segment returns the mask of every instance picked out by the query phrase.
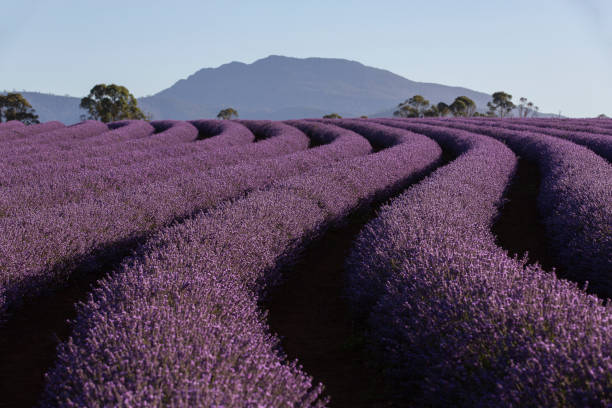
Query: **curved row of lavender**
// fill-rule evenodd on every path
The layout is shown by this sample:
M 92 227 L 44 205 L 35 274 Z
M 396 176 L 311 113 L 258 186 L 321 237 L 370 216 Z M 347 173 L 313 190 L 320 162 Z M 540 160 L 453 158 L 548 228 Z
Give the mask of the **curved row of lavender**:
M 506 120 L 514 122 L 523 122 L 532 124 L 537 126 L 544 127 L 562 128 L 568 130 L 581 130 L 588 131 L 592 129 L 597 133 L 604 133 L 609 134 L 612 130 L 612 119 L 572 119 L 550 118 L 530 118 L 526 120 L 518 118 L 507 118 Z
M 138 161 L 147 160 L 152 157 L 179 156 L 190 152 L 189 148 L 197 138 L 198 132 L 190 123 L 181 121 L 154 121 L 149 123 L 144 121 L 135 121 L 126 125 L 114 123 L 109 124 L 109 131 L 85 138 L 70 139 L 48 143 L 34 143 L 27 146 L 22 146 L 18 144 L 8 145 L 3 148 L 11 150 L 10 164 L 15 167 L 24 166 L 28 167 L 41 165 L 47 166 L 55 162 L 80 161 L 85 165 L 90 165 L 101 158 L 110 158 L 117 153 L 117 143 L 122 143 L 121 153 L 133 152 L 132 161 L 109 162 L 113 165 L 132 164 Z M 47 136 L 41 133 L 43 139 Z
M 31 146 L 19 153 L 14 152 L 7 156 L 4 165 L 9 166 L 30 166 L 48 162 L 59 162 L 63 161 L 76 160 L 81 157 L 86 158 L 93 157 L 94 153 L 101 148 L 111 151 L 116 148 L 113 144 L 126 142 L 133 139 L 138 139 L 153 135 L 155 131 L 154 127 L 146 121 L 135 120 L 129 121 L 112 122 L 107 125 L 109 130 L 105 132 L 90 138 L 73 140 L 62 141 L 50 144 L 39 144 Z M 12 146 L 4 146 L 6 147 L 16 149 Z
M 233 121 L 221 124 L 214 120 L 199 120 L 191 123 L 178 121 L 162 121 L 152 122 L 158 132 L 153 135 L 147 135 L 146 131 L 152 127 L 142 120 L 108 132 L 95 138 L 87 145 L 73 144 L 70 152 L 66 148 L 54 146 L 56 152 L 46 151 L 41 154 L 49 159 L 55 152 L 57 160 L 41 162 L 39 155 L 13 158 L 18 163 L 16 168 L 7 167 L 7 174 L 2 181 L 6 183 L 6 177 L 14 184 L 34 184 L 41 181 L 50 184 L 49 174 L 60 179 L 68 174 L 84 177 L 95 177 L 90 173 L 95 172 L 109 178 L 109 168 L 114 172 L 121 171 L 143 172 L 142 165 L 146 162 L 151 163 L 155 160 L 166 160 L 166 166 L 171 166 L 174 158 L 176 163 L 181 159 L 185 161 L 201 157 L 203 153 L 210 153 L 202 160 L 209 160 L 207 166 L 212 167 L 225 160 L 226 165 L 241 160 L 237 147 L 253 142 L 255 137 L 247 127 Z M 288 137 L 292 130 L 279 123 L 274 123 L 265 130 L 265 139 L 279 136 Z M 127 140 L 126 143 L 97 146 L 98 138 L 115 138 L 119 135 L 124 138 L 126 134 L 137 135 L 139 140 Z M 263 155 L 268 143 L 264 141 L 241 155 L 247 158 Z M 296 142 L 289 139 L 283 144 L 277 139 L 274 143 L 279 153 L 287 148 L 296 148 Z M 307 146 L 307 139 L 302 136 L 300 148 Z M 275 155 L 271 150 L 267 155 Z M 84 184 L 85 182 L 73 183 L 71 184 Z
M 8 141 L 16 141 L 30 136 L 63 128 L 66 126 L 61 123 L 54 121 L 26 126 L 19 122 L 21 126 L 13 124 L 11 120 L 10 122 L 0 123 L 0 125 L 7 125 L 4 127 L 0 128 L 0 143 Z
M 105 158 L 96 162 L 96 168 L 91 170 L 90 165 L 79 171 L 74 170 L 82 167 L 81 162 L 70 162 L 60 165 L 52 164 L 52 175 L 33 173 L 25 169 L 23 175 L 26 180 L 15 181 L 17 177 L 14 172 L 7 175 L 16 185 L 0 190 L 0 207 L 5 216 L 23 215 L 34 210 L 103 197 L 105 193 L 148 183 L 163 182 L 177 177 L 186 178 L 190 175 L 205 173 L 217 167 L 233 165 L 290 153 L 308 148 L 309 140 L 302 132 L 290 126 L 281 123 L 261 122 L 251 122 L 247 125 L 260 132 L 266 137 L 259 142 L 240 145 L 236 145 L 235 140 L 246 134 L 253 135 L 245 126 L 237 124 L 225 127 L 225 132 L 218 136 L 195 142 L 191 153 L 180 157 L 160 158 L 125 166 L 113 166 L 108 164 L 109 160 L 129 161 L 133 152 L 121 153 L 118 145 L 118 153 L 111 158 Z M 179 128 L 178 133 L 188 129 L 191 134 L 197 130 L 184 121 L 185 126 L 172 126 L 168 131 Z M 207 125 L 201 120 L 198 125 L 202 127 Z M 226 139 L 230 142 L 229 146 L 223 146 Z
M 488 117 L 473 117 L 471 118 L 455 118 L 455 120 L 471 120 L 477 122 L 490 124 L 515 125 L 524 125 L 536 127 L 540 129 L 575 132 L 591 133 L 600 135 L 601 136 L 612 137 L 612 119 L 579 119 L 545 118 L 518 118 L 510 117 L 506 118 Z M 449 120 L 454 120 L 450 118 L 443 118 Z
M 516 131 L 476 124 L 468 124 L 452 121 L 427 120 L 417 122 L 460 129 L 489 136 L 504 142 L 515 152 L 526 160 L 536 163 L 540 169 L 541 181 L 537 202 L 542 222 L 545 226 L 548 244 L 556 258 L 557 264 L 563 266 L 574 280 L 581 282 L 589 281 L 589 288 L 604 297 L 612 297 L 612 166 L 604 159 L 585 148 L 565 140 L 537 133 L 525 131 Z M 398 120 L 388 120 L 384 123 L 392 123 L 403 128 L 414 129 L 413 122 Z
M 416 406 L 462 407 L 537 406 L 605 407 L 612 402 L 612 306 L 604 307 L 601 300 L 582 291 L 574 284 L 560 280 L 536 267 L 528 267 L 496 246 L 490 228 L 517 161 L 508 148 L 493 139 L 460 130 L 418 125 L 419 130 L 460 156 L 384 207 L 359 235 L 347 264 L 350 297 L 362 317 L 366 316 L 373 333 L 374 349 L 385 361 L 399 398 L 415 402 Z
M 124 263 L 122 268 L 103 281 L 86 304 L 80 306 L 72 338 L 60 347 L 57 365 L 49 374 L 43 406 L 98 406 L 123 404 L 127 406 L 323 406 L 320 387 L 312 387 L 311 380 L 295 363 L 288 363 L 279 351 L 277 338 L 269 333 L 264 314 L 256 303 L 278 278 L 279 268 L 291 262 L 308 239 L 367 200 L 398 183 L 407 181 L 431 167 L 439 159 L 441 151 L 435 143 L 425 137 L 390 129 L 403 143 L 372 155 L 346 160 L 276 184 L 266 191 L 256 191 L 243 198 L 164 230 L 140 249 L 139 254 Z M 302 122 L 299 127 L 317 132 L 327 128 L 324 124 Z
M 218 148 L 223 148 L 244 145 L 255 141 L 255 136 L 250 130 L 247 132 L 242 129 L 248 129 L 248 127 L 239 123 L 234 121 L 218 120 L 196 120 L 188 122 L 197 128 L 199 132 L 198 139 L 204 139 L 206 147 L 211 150 Z M 267 131 L 266 137 L 273 137 L 271 131 Z
M 602 134 L 595 131 L 582 131 L 557 129 L 552 127 L 542 127 L 530 125 L 530 122 L 522 121 L 518 122 L 494 121 L 480 121 L 477 119 L 455 120 L 457 122 L 463 122 L 471 124 L 484 124 L 499 128 L 520 131 L 528 131 L 566 139 L 577 144 L 585 146 L 600 156 L 611 162 L 612 160 L 612 139 L 610 135 Z
M 109 155 L 111 160 L 108 165 L 127 165 L 156 158 L 180 157 L 188 154 L 197 153 L 203 149 L 210 150 L 221 147 L 235 146 L 254 142 L 254 135 L 242 125 L 234 121 L 221 122 L 216 120 L 197 120 L 188 122 L 178 121 L 127 121 L 113 122 L 108 125 L 111 130 L 100 135 L 87 139 L 49 145 L 38 145 L 36 149 L 20 155 L 12 155 L 8 164 L 15 166 L 30 166 L 42 163 L 80 160 L 80 162 L 89 166 L 95 165 L 95 160 Z M 114 157 L 120 150 L 123 160 Z M 128 151 L 132 156 L 123 157 Z M 194 132 L 193 126 L 198 132 Z M 116 143 L 122 143 L 119 147 Z
M 566 120 L 552 120 L 548 119 L 544 120 L 538 119 L 532 119 L 526 120 L 509 118 L 508 123 L 520 123 L 545 129 L 549 128 L 562 130 L 595 133 L 612 136 L 612 128 L 600 122 L 591 120 L 587 121 L 576 119 L 569 122 Z M 609 126 L 612 126 L 612 121 L 609 121 Z
M 5 298 L 0 305 L 0 317 L 24 299 L 60 284 L 81 264 L 95 270 L 102 260 L 122 256 L 128 243 L 137 241 L 178 219 L 191 216 L 195 212 L 214 207 L 224 201 L 290 176 L 340 160 L 369 153 L 371 148 L 367 141 L 353 132 L 337 129 L 332 129 L 312 136 L 318 147 L 272 158 L 226 167 L 219 167 L 204 173 L 198 172 L 182 174 L 162 182 L 152 182 L 106 193 L 94 199 L 61 205 L 30 213 L 24 216 L 0 218 L 0 292 Z M 282 125 L 281 129 L 286 129 L 298 141 L 309 138 L 293 127 Z M 264 131 L 268 124 L 252 122 L 252 126 Z M 280 140 L 282 145 L 286 142 L 281 135 L 269 140 Z M 270 149 L 275 149 L 274 144 L 268 144 Z
M 0 122 L 0 131 L 2 131 L 15 128 L 24 128 L 25 124 L 20 121 L 14 120 L 9 120 L 11 121 L 4 122 Z
M 404 136 L 398 129 L 370 121 L 357 120 L 353 119 L 306 119 L 309 121 L 327 124 L 331 124 L 362 134 L 367 134 L 374 141 L 373 146 L 375 148 L 383 147 L 395 144 L 400 142 Z
M 26 152 L 31 149 L 35 149 L 39 145 L 52 145 L 59 142 L 74 141 L 85 139 L 98 135 L 109 130 L 107 125 L 101 122 L 92 120 L 88 120 L 71 126 L 60 126 L 55 129 L 33 134 L 27 132 L 21 134 L 17 144 L 15 140 L 8 140 L 0 141 L 0 151 L 2 155 L 9 156 L 22 152 Z M 37 127 L 42 125 L 33 125 Z
M 197 129 L 187 122 L 175 121 L 162 121 L 149 124 L 140 122 L 124 128 L 117 128 L 89 138 L 73 141 L 69 141 L 65 144 L 48 144 L 40 143 L 27 147 L 31 150 L 20 154 L 3 152 L 13 158 L 6 165 L 10 170 L 17 175 L 21 173 L 30 174 L 29 179 L 34 179 L 38 176 L 42 177 L 47 173 L 55 174 L 78 172 L 84 169 L 91 170 L 101 170 L 110 166 L 136 165 L 152 159 L 183 155 L 200 145 L 195 143 L 198 133 Z M 131 133 L 135 136 L 123 142 L 98 146 L 87 142 L 94 141 L 99 137 L 106 138 L 110 135 Z M 21 174 L 22 182 L 27 182 L 29 178 Z M 156 132 L 151 134 L 151 127 Z

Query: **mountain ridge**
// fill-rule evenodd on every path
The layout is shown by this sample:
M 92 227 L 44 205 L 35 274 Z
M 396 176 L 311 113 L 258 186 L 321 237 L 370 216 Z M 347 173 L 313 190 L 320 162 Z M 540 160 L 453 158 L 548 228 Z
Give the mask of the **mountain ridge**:
M 486 103 L 491 99 L 490 95 L 463 87 L 413 81 L 387 70 L 368 66 L 356 61 L 337 58 L 323 58 L 319 57 L 299 58 L 271 55 L 248 64 L 234 61 L 215 67 L 202 68 L 155 94 L 137 99 L 143 112 L 151 113 L 155 119 L 179 119 L 214 118 L 221 109 L 231 106 L 237 110 L 242 119 L 268 119 L 277 120 L 310 117 L 319 117 L 327 113 L 336 112 L 345 117 L 371 116 L 393 111 L 397 104 L 416 94 L 422 95 L 432 103 L 442 102 L 451 103 L 456 96 L 464 95 L 474 100 L 481 111 L 486 110 Z M 78 107 L 81 98 L 29 92 L 22 92 L 39 114 L 42 121 L 59 120 L 67 124 L 78 122 L 83 111 Z

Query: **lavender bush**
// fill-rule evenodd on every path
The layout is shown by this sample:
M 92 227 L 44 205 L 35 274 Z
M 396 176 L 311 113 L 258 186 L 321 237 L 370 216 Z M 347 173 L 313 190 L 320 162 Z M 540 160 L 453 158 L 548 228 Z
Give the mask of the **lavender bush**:
M 17 128 L 24 128 L 25 124 L 19 121 L 15 120 L 9 120 L 11 121 L 4 122 L 0 122 L 0 131 Z
M 520 119 L 510 119 L 510 121 L 515 122 L 530 123 L 528 124 L 544 128 L 548 127 L 567 130 L 582 131 L 591 131 L 595 133 L 608 134 L 612 134 L 612 120 L 608 119 L 572 119 L 550 118 L 532 118 L 527 121 Z
M 612 162 L 612 139 L 609 134 L 601 133 L 592 128 L 586 131 L 558 129 L 553 127 L 532 126 L 530 121 L 517 121 L 511 122 L 501 121 L 488 121 L 482 122 L 478 120 L 467 120 L 464 122 L 477 125 L 484 123 L 493 127 L 521 131 L 527 131 L 562 138 L 586 147 L 607 160 Z
M 416 125 L 423 132 L 461 156 L 383 208 L 377 217 L 363 230 L 347 263 L 349 274 L 349 293 L 360 315 L 366 317 L 372 329 L 377 352 L 386 361 L 400 398 L 422 406 L 496 407 L 500 406 L 605 407 L 612 403 L 612 309 L 567 281 L 562 281 L 536 267 L 528 267 L 496 246 L 490 228 L 516 161 L 509 149 L 491 139 L 464 131 Z
M 542 179 L 538 207 L 557 261 L 601 295 L 611 291 L 612 174 L 607 160 L 561 137 L 577 135 L 601 151 L 609 146 L 611 120 L 511 119 L 440 119 L 405 120 L 195 121 L 123 121 L 107 124 L 91 121 L 67 127 L 57 122 L 37 125 L 0 124 L 0 321 L 20 312 L 20 304 L 64 284 L 70 278 L 93 272 L 105 273 L 86 302 L 79 304 L 71 338 L 60 346 L 54 367 L 49 371 L 42 406 L 325 406 L 322 390 L 297 363 L 286 359 L 260 305 L 307 246 L 329 227 L 346 221 L 353 210 L 399 191 L 441 163 L 441 151 L 458 158 L 406 192 L 381 211 L 360 236 L 349 260 L 349 293 L 358 316 L 370 325 L 373 355 L 382 359 L 400 399 L 424 406 L 612 406 L 611 306 L 552 274 L 508 256 L 495 242 L 490 228 L 517 163 L 514 153 L 539 166 Z
M 151 159 L 171 156 L 179 148 L 178 156 L 184 154 L 181 148 L 192 143 L 198 135 L 197 129 L 187 122 L 173 121 L 163 128 L 158 127 L 158 132 L 150 123 L 138 121 L 130 126 L 116 128 L 87 139 L 68 140 L 60 143 L 48 144 L 37 143 L 19 151 L 11 153 L 11 159 L 8 163 L 20 171 L 30 169 L 36 174 L 43 174 L 50 171 L 76 171 L 76 165 L 91 169 L 102 169 L 106 166 L 114 166 L 140 163 Z M 121 143 L 108 143 L 100 145 L 96 143 L 97 139 L 104 141 L 118 135 L 125 140 Z
M 219 148 L 242 145 L 253 142 L 255 138 L 253 134 L 249 131 L 245 131 L 245 127 L 238 122 L 225 120 L 197 120 L 189 122 L 199 130 L 199 139 L 206 139 L 205 143 L 208 149 L 212 150 Z
M 12 141 L 14 142 L 27 137 L 41 133 L 47 132 L 65 127 L 62 123 L 54 121 L 52 122 L 48 122 L 26 126 L 21 122 L 16 122 L 22 125 L 13 124 L 14 121 L 9 121 L 1 124 L 8 125 L 0 129 L 0 143 L 8 141 Z
M 4 216 L 17 216 L 35 210 L 102 197 L 108 191 L 124 190 L 135 185 L 141 186 L 150 183 L 163 182 L 169 179 L 179 177 L 184 179 L 194 175 L 204 173 L 216 167 L 227 166 L 290 153 L 308 147 L 308 138 L 296 129 L 282 124 L 275 124 L 267 127 L 263 134 L 268 138 L 257 143 L 246 145 L 231 145 L 221 149 L 225 136 L 219 136 L 197 142 L 193 153 L 178 157 L 162 158 L 125 166 L 111 166 L 108 161 L 124 161 L 133 156 L 132 152 L 115 154 L 110 159 L 96 160 L 95 167 L 91 162 L 85 171 L 77 171 L 83 166 L 81 162 L 72 161 L 67 164 L 52 164 L 43 167 L 46 171 L 40 173 L 28 171 L 22 172 L 16 170 L 5 175 L 11 185 L 2 191 L 0 198 L 0 208 L 4 208 Z M 237 138 L 232 128 L 228 133 L 227 138 L 234 143 Z M 192 138 L 195 130 L 192 126 L 185 123 L 190 133 Z M 237 124 L 241 133 L 247 129 Z M 174 125 L 163 133 L 177 128 Z
M 121 270 L 104 280 L 87 303 L 80 307 L 73 337 L 60 348 L 57 366 L 49 373 L 44 406 L 118 405 L 227 406 L 320 406 L 326 402 L 319 399 L 320 387 L 312 388 L 311 379 L 294 363 L 288 363 L 276 349 L 277 341 L 265 325 L 265 315 L 257 307 L 257 301 L 278 278 L 279 267 L 292 261 L 305 242 L 351 210 L 395 184 L 409 180 L 432 166 L 440 156 L 440 148 L 428 138 L 404 132 L 404 143 L 368 156 L 345 160 L 276 184 L 266 191 L 254 192 L 247 197 L 164 230 L 140 249 L 139 254 L 124 263 Z M 325 125 L 303 122 L 299 127 L 327 129 Z
M 331 144 L 278 157 L 227 167 L 220 167 L 204 173 L 198 172 L 181 174 L 165 181 L 146 183 L 114 191 L 108 191 L 96 197 L 76 203 L 63 204 L 40 211 L 32 211 L 24 215 L 0 218 L 0 293 L 4 292 L 4 303 L 0 305 L 0 311 L 20 302 L 27 297 L 56 286 L 65 280 L 77 265 L 91 264 L 94 269 L 101 259 L 112 258 L 122 253 L 122 247 L 128 242 L 140 239 L 177 219 L 189 216 L 200 210 L 211 208 L 226 200 L 274 182 L 329 163 L 369 152 L 371 147 L 366 140 L 351 132 L 338 129 L 320 140 Z M 293 127 L 284 125 L 290 136 L 300 141 L 306 136 Z M 280 135 L 269 140 L 279 139 L 282 145 L 291 145 Z M 279 147 L 264 141 L 269 148 L 273 150 Z
M 527 124 L 531 126 L 535 126 L 541 129 L 557 129 L 569 131 L 574 131 L 592 133 L 607 135 L 612 135 L 612 128 L 606 126 L 595 120 L 583 120 L 577 119 L 570 122 L 566 120 L 542 120 L 536 119 L 525 121 L 520 119 L 516 120 L 512 119 L 510 123 Z
M 588 281 L 591 289 L 603 297 L 612 297 L 612 166 L 603 159 L 587 149 L 565 140 L 527 131 L 516 131 L 482 125 L 462 123 L 458 121 L 433 120 L 421 122 L 443 125 L 489 136 L 504 142 L 525 159 L 538 164 L 542 178 L 538 198 L 538 209 L 545 226 L 549 245 L 556 257 L 558 264 L 564 266 L 574 280 L 581 282 Z M 390 120 L 394 123 L 414 129 L 405 121 Z
M 90 120 L 81 123 L 66 127 L 57 125 L 36 125 L 32 131 L 25 133 L 21 133 L 19 143 L 15 143 L 12 139 L 0 141 L 0 154 L 5 155 L 11 155 L 29 151 L 36 148 L 37 145 L 44 144 L 52 145 L 55 143 L 88 138 L 104 132 L 108 130 L 108 126 L 101 122 Z M 45 130 L 41 132 L 36 132 L 41 129 Z M 42 126 L 40 129 L 36 126 Z

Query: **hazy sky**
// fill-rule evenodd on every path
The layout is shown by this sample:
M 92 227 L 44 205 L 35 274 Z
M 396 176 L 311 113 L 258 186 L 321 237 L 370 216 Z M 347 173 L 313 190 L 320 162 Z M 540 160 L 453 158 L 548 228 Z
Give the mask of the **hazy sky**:
M 568 116 L 593 116 L 602 112 L 612 116 L 612 0 L 463 0 L 411 1 L 407 0 L 347 1 L 322 0 L 194 1 L 119 1 L 19 0 L 3 2 L 0 8 L 0 89 L 37 91 L 84 96 L 95 83 L 121 83 L 137 96 L 156 93 L 203 67 L 213 67 L 232 61 L 252 62 L 272 54 L 300 57 L 335 57 L 355 60 L 374 67 L 383 68 L 413 80 L 461 86 L 489 93 L 500 90 L 511 93 L 516 101 L 521 96 L 528 97 L 545 112 L 559 112 Z

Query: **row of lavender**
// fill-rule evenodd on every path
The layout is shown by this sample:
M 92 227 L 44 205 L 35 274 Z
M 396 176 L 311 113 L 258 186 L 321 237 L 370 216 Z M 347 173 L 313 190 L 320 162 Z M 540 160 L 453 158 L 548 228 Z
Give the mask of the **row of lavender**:
M 52 203 L 44 207 L 24 208 L 22 214 L 0 217 L 0 229 L 4 232 L 0 236 L 0 288 L 5 293 L 0 309 L 6 308 L 15 302 L 19 302 L 26 293 L 32 295 L 69 277 L 77 265 L 92 262 L 95 269 L 97 259 L 112 257 L 128 242 L 139 239 L 165 225 L 203 209 L 210 208 L 225 200 L 309 169 L 349 157 L 365 154 L 371 150 L 368 141 L 351 132 L 316 132 L 309 138 L 297 128 L 279 123 L 246 122 L 253 132 L 262 135 L 263 141 L 243 147 L 251 156 L 236 148 L 220 148 L 200 157 L 210 163 L 210 157 L 219 157 L 234 162 L 228 153 L 235 153 L 242 161 L 241 165 L 223 166 L 223 161 L 209 171 L 182 172 L 164 180 L 144 180 L 135 186 L 127 179 L 115 189 L 110 189 L 83 200 Z M 243 126 L 230 122 L 218 137 L 234 140 L 235 128 Z M 311 140 L 323 146 L 305 151 Z M 9 186 L 1 189 L 2 193 L 12 190 Z M 77 183 L 75 187 L 91 191 Z M 271 151 L 280 156 L 271 158 Z
M 277 125 L 271 128 L 264 129 L 264 134 L 267 139 L 259 142 L 236 146 L 219 147 L 214 138 L 187 144 L 192 152 L 176 157 L 166 153 L 170 148 L 158 148 L 155 158 L 148 157 L 146 161 L 123 166 L 119 166 L 114 163 L 109 164 L 106 157 L 102 160 L 96 160 L 95 166 L 89 162 L 83 170 L 84 163 L 71 161 L 68 165 L 52 165 L 53 175 L 43 176 L 49 173 L 44 171 L 36 175 L 27 169 L 25 180 L 13 183 L 13 188 L 6 191 L 6 195 L 11 201 L 0 201 L 14 215 L 22 211 L 21 203 L 25 203 L 28 209 L 32 209 L 69 202 L 74 203 L 99 198 L 109 191 L 124 190 L 131 186 L 160 182 L 166 183 L 170 180 L 180 178 L 184 180 L 191 175 L 205 173 L 215 168 L 249 162 L 258 159 L 274 157 L 307 148 L 309 141 L 303 134 L 296 139 L 297 131 L 286 126 Z M 185 133 L 180 128 L 188 127 L 189 133 L 196 133 L 196 129 L 188 123 L 179 123 L 171 127 L 166 133 L 179 127 L 179 133 Z M 113 155 L 111 161 L 126 161 L 134 155 L 130 152 Z M 231 135 L 227 132 L 222 135 L 224 140 Z M 194 124 L 201 127 L 203 122 Z M 69 174 L 70 183 L 66 182 Z M 43 197 L 45 202 L 41 203 Z
M 395 381 L 400 398 L 407 398 L 426 406 L 605 406 L 612 404 L 612 308 L 597 297 L 587 295 L 574 284 L 560 280 L 536 266 L 527 266 L 497 247 L 490 229 L 516 161 L 508 147 L 477 133 L 492 134 L 522 154 L 533 148 L 530 158 L 538 161 L 543 169 L 543 204 L 567 210 L 548 214 L 550 224 L 568 224 L 570 218 L 586 223 L 579 209 L 603 206 L 603 210 L 590 215 L 607 224 L 607 235 L 590 236 L 569 231 L 553 230 L 562 242 L 572 233 L 573 244 L 579 247 L 599 246 L 599 252 L 591 250 L 589 255 L 574 250 L 573 264 L 587 262 L 600 267 L 597 283 L 602 291 L 609 287 L 610 253 L 601 251 L 609 246 L 612 203 L 600 190 L 582 190 L 583 182 L 598 184 L 607 165 L 589 152 L 563 141 L 527 133 L 499 136 L 486 129 L 460 124 L 456 129 L 428 125 L 412 121 L 382 121 L 388 124 L 426 134 L 461 156 L 391 203 L 362 232 L 348 261 L 350 295 L 355 308 L 373 329 L 374 351 L 387 363 L 388 373 Z M 564 202 L 581 199 L 581 206 L 562 207 Z M 563 167 L 573 160 L 579 161 L 563 173 L 554 166 Z M 592 177 L 576 169 L 589 167 Z
M 258 302 L 279 278 L 280 267 L 291 262 L 308 241 L 360 205 L 393 188 L 400 188 L 431 167 L 439 160 L 441 152 L 437 144 L 425 137 L 397 129 L 371 126 L 362 134 L 374 144 L 389 147 L 379 153 L 346 160 L 310 171 L 251 194 L 244 198 L 161 231 L 115 273 L 103 281 L 88 302 L 80 308 L 73 337 L 60 348 L 58 365 L 49 373 L 45 405 L 82 406 L 122 404 L 132 406 L 319 406 L 326 402 L 320 398 L 321 387 L 312 387 L 311 380 L 295 363 L 287 362 L 277 350 L 277 339 L 270 334 Z M 352 132 L 317 123 L 298 122 L 293 124 L 311 134 Z
M 549 128 L 562 129 L 576 131 L 584 131 L 592 133 L 612 134 L 612 119 L 571 119 L 549 118 L 536 118 L 524 119 L 508 118 L 504 119 L 484 118 L 480 118 L 484 120 L 490 120 L 497 123 L 506 122 L 527 124 L 544 128 Z
M 0 142 L 2 142 L 21 139 L 45 132 L 53 131 L 57 129 L 66 128 L 61 122 L 48 122 L 30 126 L 26 126 L 22 123 L 17 121 L 8 121 L 10 122 L 0 123 Z
M 502 141 L 512 148 L 521 157 L 538 165 L 542 177 L 538 200 L 538 210 L 547 233 L 548 243 L 559 264 L 563 266 L 574 280 L 581 282 L 588 281 L 591 289 L 604 297 L 612 299 L 612 165 L 590 150 L 565 140 L 529 130 L 510 130 L 500 126 L 494 127 L 483 125 L 476 121 L 466 123 L 462 121 L 434 121 L 425 122 L 469 131 L 486 135 Z M 612 145 L 612 139 L 606 145 Z
M 184 173 L 202 171 L 218 166 L 238 163 L 249 153 L 256 157 L 266 157 L 296 149 L 304 148 L 304 138 L 293 142 L 293 147 L 274 141 L 278 148 L 274 149 L 267 143 L 260 145 L 246 145 L 254 140 L 254 135 L 245 127 L 238 124 L 216 124 L 210 121 L 197 121 L 192 124 L 185 122 L 152 122 L 136 121 L 95 136 L 73 141 L 49 144 L 38 143 L 33 146 L 36 150 L 19 155 L 3 152 L 7 159 L 3 167 L 3 174 L 0 183 L 7 186 L 0 198 L 0 204 L 4 209 L 4 214 L 12 215 L 27 210 L 53 206 L 66 202 L 78 202 L 84 198 L 99 195 L 105 191 L 148 182 L 165 180 Z M 75 126 L 87 134 L 89 123 Z M 198 132 L 209 136 L 204 140 L 196 140 Z M 116 142 L 97 145 L 110 139 Z M 151 134 L 156 129 L 159 134 Z M 98 125 L 97 121 L 90 125 Z
M 92 255 L 101 244 L 150 233 L 174 220 L 214 207 L 224 200 L 261 187 L 269 189 L 196 217 L 184 223 L 166 229 L 141 248 L 139 254 L 123 264 L 121 271 L 104 281 L 92 300 L 82 308 L 73 339 L 63 346 L 60 362 L 50 377 L 47 404 L 86 404 L 98 399 L 117 404 L 117 395 L 127 396 L 127 403 L 139 405 L 153 403 L 183 405 L 206 403 L 241 405 L 246 395 L 255 395 L 250 402 L 271 405 L 289 402 L 302 405 L 317 404 L 319 390 L 310 390 L 310 378 L 275 351 L 276 340 L 269 334 L 256 302 L 276 280 L 279 266 L 294 259 L 302 244 L 377 191 L 384 190 L 431 165 L 439 151 L 431 141 L 399 129 L 394 130 L 370 121 L 338 121 L 330 122 L 365 135 L 374 147 L 386 147 L 402 142 L 406 143 L 366 158 L 345 160 L 369 152 L 370 145 L 353 132 L 314 122 L 291 122 L 293 128 L 279 124 L 247 122 L 251 141 L 254 133 L 276 140 L 299 129 L 309 136 L 308 142 L 324 146 L 271 159 L 252 158 L 250 163 L 228 167 L 220 164 L 200 174 L 196 170 L 184 189 L 181 178 L 154 176 L 168 181 L 166 189 L 157 190 L 160 181 L 147 183 L 141 190 L 129 187 L 129 157 L 125 169 L 126 187 L 123 194 L 115 197 L 102 187 L 92 198 L 60 200 L 57 205 L 32 210 L 28 215 L 57 215 L 50 224 L 61 222 L 66 213 L 72 218 L 72 222 L 30 238 L 32 243 L 49 236 L 57 242 L 38 255 L 31 249 L 32 257 L 53 256 L 32 273 L 22 273 L 14 263 L 15 274 L 24 286 L 14 285 L 14 299 L 33 288 L 42 288 L 61 277 L 55 273 L 71 269 L 53 261 L 54 250 L 85 237 L 93 246 L 71 250 L 65 257 L 70 262 Z M 426 134 L 451 151 L 474 154 L 475 163 L 490 154 L 502 164 L 491 163 L 490 185 L 506 186 L 509 175 L 500 170 L 509 160 L 488 138 L 447 136 L 424 125 L 407 127 Z M 43 149 L 39 143 L 31 143 L 33 149 L 20 152 L 12 167 L 28 167 L 27 158 L 48 150 L 47 161 L 61 163 L 62 149 L 80 151 L 107 131 L 88 137 L 48 141 Z M 13 236 L 34 229 L 43 217 L 31 221 L 13 214 L 3 218 L 21 221 L 8 226 L 25 226 Z M 174 194 L 174 201 L 122 208 L 127 202 L 142 203 L 152 196 L 156 198 Z M 470 220 L 479 219 L 476 236 L 489 229 L 487 215 L 476 211 Z M 141 213 L 155 217 L 150 225 L 139 224 L 123 228 Z M 175 123 L 166 123 L 157 132 L 134 138 L 145 140 L 165 134 L 163 130 L 178 129 Z M 284 178 L 341 160 L 339 164 L 284 182 Z M 453 196 L 456 215 L 466 213 L 466 197 Z M 211 323 L 186 329 L 176 327 L 172 319 L 181 317 L 194 324 Z M 201 332 L 216 340 L 206 349 L 194 350 L 202 341 Z M 94 211 L 85 214 L 67 211 L 84 204 L 94 204 Z M 91 165 L 104 156 L 103 152 L 78 156 Z M 164 337 L 172 332 L 178 341 L 190 340 L 165 357 L 177 343 Z M 235 189 L 222 189 L 220 179 L 240 184 Z M 78 235 L 69 229 L 84 223 L 85 234 Z M 108 198 L 121 197 L 114 207 L 106 211 Z M 95 358 L 103 355 L 108 359 L 95 362 L 87 357 L 93 349 Z M 187 363 L 191 356 L 204 365 L 201 369 Z M 193 160 L 209 160 L 211 152 L 203 152 Z M 139 323 L 137 312 L 144 311 L 150 317 Z M 236 375 L 230 374 L 240 362 L 247 364 Z M 553 182 L 563 181 L 558 171 L 548 178 Z M 94 215 L 103 218 L 101 225 L 86 218 Z M 150 167 L 156 159 L 152 156 L 141 161 Z M 144 360 L 135 370 L 128 361 Z M 174 144 L 188 145 L 194 140 L 187 138 Z M 180 203 L 186 193 L 190 201 L 183 208 Z M 470 236 L 473 222 L 461 231 Z M 232 235 L 246 238 L 235 243 L 229 239 Z M 126 338 L 135 332 L 141 335 L 126 343 Z M 592 199 L 589 192 L 573 199 Z M 206 121 L 206 126 L 220 126 L 218 121 Z M 23 242 L 5 252 L 9 257 Z M 396 267 L 403 259 L 401 255 L 391 263 Z M 131 371 L 135 375 L 122 379 L 124 372 Z M 55 237 L 69 234 L 63 242 Z M 147 296 L 152 296 L 153 304 L 147 305 Z M 422 149 L 411 153 L 406 150 L 415 147 Z M 399 122 L 389 121 L 388 125 L 398 126 Z M 497 249 L 485 245 L 486 252 Z M 103 349 L 116 353 L 110 357 Z M 392 326 L 387 334 L 399 329 Z M 82 357 L 82 363 L 71 361 Z M 165 278 L 178 278 L 166 283 Z M 133 286 L 142 280 L 142 287 Z M 452 385 L 440 384 L 441 389 Z
M 470 120 L 468 119 L 464 122 L 475 124 L 486 124 L 492 127 L 500 128 L 519 131 L 526 131 L 553 136 L 569 140 L 575 143 L 586 147 L 610 162 L 612 161 L 612 144 L 610 143 L 612 138 L 612 130 L 596 127 L 585 127 L 561 125 L 557 126 L 547 126 L 537 122 L 534 124 L 529 121 L 486 121 Z

